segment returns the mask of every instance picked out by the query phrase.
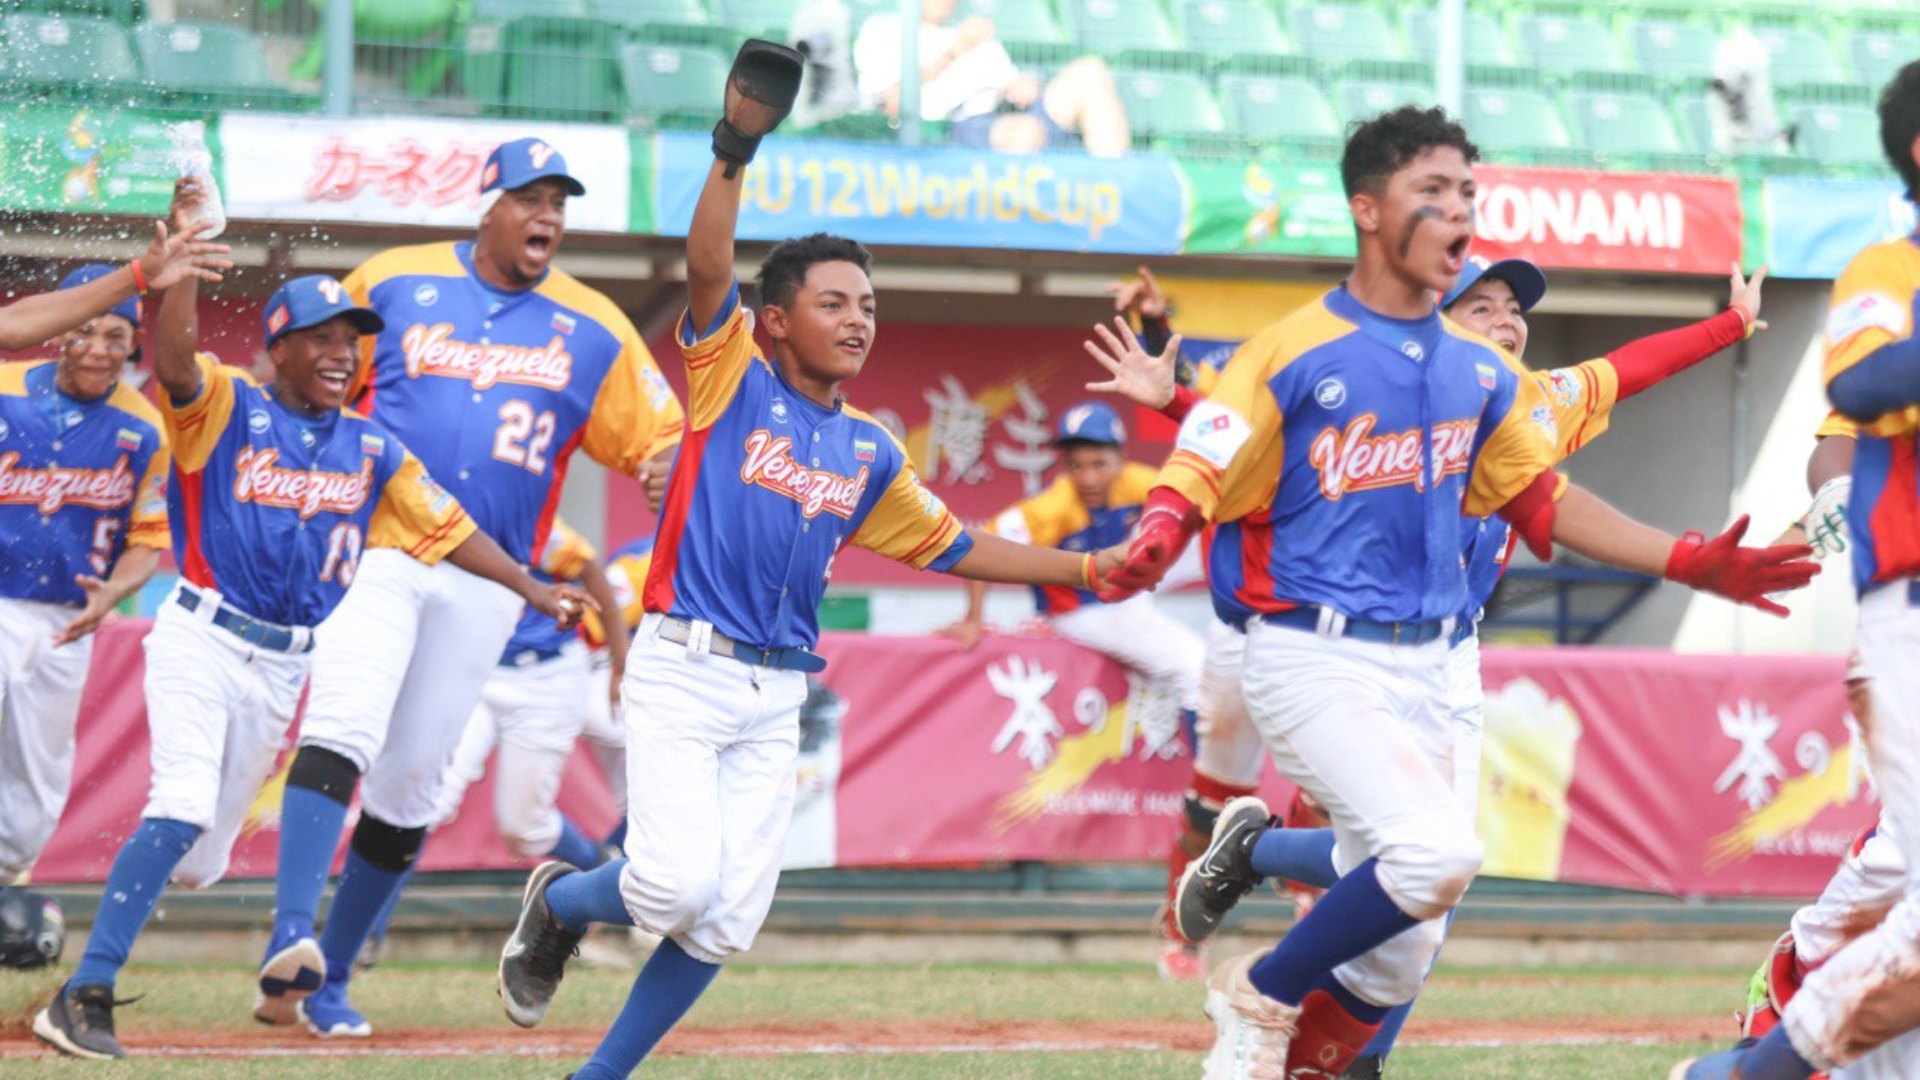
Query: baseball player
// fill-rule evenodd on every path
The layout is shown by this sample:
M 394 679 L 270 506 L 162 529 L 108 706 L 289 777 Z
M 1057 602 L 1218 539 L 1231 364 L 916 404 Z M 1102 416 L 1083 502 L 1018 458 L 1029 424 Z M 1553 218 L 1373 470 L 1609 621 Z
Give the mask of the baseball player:
M 1249 341 L 1229 364 L 1212 396 L 1190 411 L 1114 586 L 1150 587 L 1206 519 L 1244 519 L 1237 562 L 1213 561 L 1212 589 L 1249 610 L 1243 685 L 1248 708 L 1283 771 L 1329 810 L 1347 872 L 1275 948 L 1224 968 L 1209 979 L 1209 1008 L 1218 1032 L 1207 1075 L 1229 1077 L 1338 1076 L 1362 1050 L 1393 1006 L 1411 1000 L 1437 949 L 1445 916 L 1477 872 L 1481 849 L 1455 789 L 1448 640 L 1469 597 L 1461 560 L 1469 518 L 1500 513 L 1539 554 L 1558 541 L 1592 556 L 1764 606 L 1764 593 L 1803 584 L 1817 571 L 1802 548 L 1740 549 L 1745 521 L 1710 543 L 1696 534 L 1677 539 L 1626 518 L 1552 472 L 1553 448 L 1541 421 L 1553 412 L 1504 351 L 1438 317 L 1433 298 L 1456 285 L 1471 238 L 1473 144 L 1439 109 L 1391 111 L 1355 129 L 1341 168 L 1360 240 L 1358 262 L 1346 283 Z M 1244 851 L 1221 840 L 1265 825 L 1267 808 L 1251 796 L 1228 804 L 1175 917 L 1190 941 L 1258 880 Z
M 616 651 L 607 640 L 597 617 L 591 611 L 582 622 L 581 632 L 592 650 L 593 669 L 586 720 L 581 736 L 592 751 L 609 784 L 619 819 L 602 844 L 617 853 L 624 847 L 627 825 L 626 736 L 618 711 L 626 649 Z M 644 613 L 640 597 L 651 563 L 655 537 L 641 536 L 615 550 L 606 562 L 606 575 L 612 595 L 626 628 L 636 627 Z
M 1914 336 L 1913 309 L 1920 292 L 1920 249 L 1912 237 L 1873 245 L 1854 258 L 1835 284 L 1826 329 L 1826 385 L 1834 410 L 1857 425 L 1845 519 L 1861 606 L 1855 648 L 1859 716 L 1892 845 L 1908 867 L 1920 856 L 1920 709 L 1913 658 L 1920 644 L 1920 533 L 1914 526 L 1920 507 L 1920 339 Z M 1780 1011 L 1778 1023 L 1754 1044 L 1677 1065 L 1671 1076 L 1687 1080 L 1803 1078 L 1820 1071 L 1839 1070 L 1920 1022 L 1913 1005 L 1912 971 L 1920 957 L 1920 900 L 1910 874 L 1893 890 L 1889 872 L 1855 864 L 1835 884 L 1878 885 L 1897 899 L 1879 925 L 1840 947 L 1810 972 Z M 1920 60 L 1902 67 L 1882 93 L 1879 104 L 1882 145 L 1910 200 L 1920 200 Z
M 182 578 L 160 609 L 147 643 L 146 690 L 154 777 L 142 821 L 116 858 L 83 959 L 54 1001 L 35 1018 L 35 1035 L 62 1052 L 92 1060 L 124 1057 L 113 1023 L 116 977 L 169 878 L 195 889 L 222 877 L 231 847 L 273 765 L 306 683 L 313 631 L 352 584 L 364 551 L 385 546 L 428 564 L 445 559 L 514 590 L 552 616 L 570 592 L 533 581 L 469 520 L 459 505 L 428 478 L 417 460 L 381 426 L 340 408 L 357 358 L 357 336 L 381 329 L 379 316 L 352 304 L 342 284 L 328 276 L 309 276 L 283 283 L 266 305 L 264 337 L 276 379 L 267 387 L 197 351 L 196 285 L 192 280 L 168 290 L 155 327 L 156 375 L 165 393 L 161 412 L 176 455 L 169 499 Z M 184 179 L 174 205 L 176 217 L 198 205 L 198 186 Z
M 625 1078 L 702 993 L 727 959 L 751 946 L 771 902 L 796 793 L 795 770 L 807 673 L 819 671 L 817 607 L 841 546 L 861 546 L 915 567 L 1002 582 L 1088 587 L 1117 557 L 1030 547 L 965 529 L 919 480 L 901 445 L 873 418 L 843 403 L 840 386 L 861 371 L 875 336 L 874 300 L 865 248 L 848 239 L 818 233 L 777 245 L 759 270 L 760 322 L 775 343 L 771 359 L 761 356 L 747 330 L 733 265 L 742 173 L 758 143 L 789 111 L 800 81 L 801 57 L 783 46 L 751 39 L 741 47 L 728 80 L 724 117 L 715 129 L 713 164 L 693 216 L 687 243 L 689 306 L 677 329 L 688 372 L 691 433 L 673 468 L 623 692 L 623 716 L 628 735 L 629 830 L 625 857 L 584 873 L 557 862 L 538 867 L 528 879 L 520 921 L 502 953 L 498 988 L 510 1019 L 525 1027 L 542 1020 L 574 947 L 592 923 L 637 925 L 667 938 L 642 969 L 625 1007 L 577 1080 Z
M 155 239 L 140 258 L 118 267 L 99 265 L 88 267 L 86 275 L 71 275 L 53 292 L 27 296 L 0 308 L 0 351 L 34 348 L 110 313 L 133 309 L 133 323 L 138 324 L 138 299 L 151 291 L 161 291 L 188 276 L 219 282 L 221 271 L 231 268 L 228 246 L 197 239 L 208 225 L 171 233 L 164 222 L 155 222 Z M 128 362 L 139 355 L 137 335 Z
M 344 281 L 356 302 L 380 314 L 387 328 L 363 342 L 354 400 L 421 456 L 422 462 L 516 563 L 538 565 L 570 458 L 576 450 L 657 487 L 682 427 L 681 409 L 630 322 L 611 301 L 550 264 L 564 237 L 566 200 L 585 191 L 552 144 L 529 138 L 502 144 L 489 155 L 480 179 L 486 206 L 475 240 L 394 249 L 375 256 Z M 445 563 L 430 567 L 385 548 L 366 553 L 352 591 L 316 634 L 312 690 L 285 793 L 273 932 L 260 973 L 259 1019 L 290 1024 L 300 1015 L 318 1035 L 367 1036 L 372 1027 L 347 1001 L 351 966 L 375 920 L 402 882 L 436 816 L 441 779 L 488 676 L 511 637 L 523 603 L 513 592 Z M 361 811 L 322 941 L 314 938 L 315 913 L 356 786 L 361 787 Z
M 9 555 L 0 565 L 0 885 L 11 884 L 29 869 L 53 834 L 68 798 L 74 762 L 76 724 L 93 645 L 92 633 L 109 613 L 150 578 L 168 541 L 166 482 L 169 454 L 160 415 L 146 399 L 119 381 L 138 344 L 140 299 L 132 296 L 68 329 L 58 340 L 55 360 L 0 364 L 0 545 Z M 45 304 L 71 317 L 102 305 L 134 271 L 97 264 L 77 268 L 61 285 L 87 298 L 84 303 Z M 195 276 L 176 264 L 173 281 Z M 29 319 L 37 332 L 51 323 Z

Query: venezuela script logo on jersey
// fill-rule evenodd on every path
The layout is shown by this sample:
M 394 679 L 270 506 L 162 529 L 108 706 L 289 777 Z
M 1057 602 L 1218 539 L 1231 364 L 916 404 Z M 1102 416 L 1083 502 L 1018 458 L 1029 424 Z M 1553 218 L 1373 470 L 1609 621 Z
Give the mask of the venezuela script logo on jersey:
M 444 322 L 431 325 L 413 324 L 402 335 L 401 343 L 408 377 L 437 376 L 466 380 L 480 391 L 502 382 L 559 391 L 569 386 L 573 360 L 557 334 L 545 346 L 532 347 L 503 344 L 472 344 L 452 337 L 453 325 Z
M 369 499 L 373 484 L 373 459 L 367 457 L 356 474 L 284 468 L 277 465 L 279 450 L 248 447 L 238 455 L 233 493 L 238 501 L 298 511 L 301 518 L 308 519 L 323 511 L 349 515 L 358 511 Z
M 18 467 L 19 452 L 0 454 L 0 504 L 33 505 L 44 515 L 50 515 L 67 505 L 103 510 L 112 510 L 128 505 L 133 497 L 136 481 L 127 456 L 121 455 L 110 469 L 87 469 L 53 465 L 40 469 Z
M 1337 500 L 1347 493 L 1410 484 L 1424 491 L 1420 429 L 1414 428 L 1373 436 L 1378 417 L 1371 412 L 1352 419 L 1343 431 L 1326 427 L 1310 444 L 1309 461 L 1320 473 L 1320 492 L 1330 500 Z M 1433 427 L 1433 459 L 1435 480 L 1468 471 L 1478 420 L 1449 421 Z
M 864 466 L 852 477 L 801 465 L 791 454 L 792 437 L 783 435 L 776 438 L 768 429 L 760 428 L 751 433 L 745 441 L 746 456 L 741 469 L 742 480 L 786 496 L 801 504 L 805 518 L 812 518 L 824 511 L 849 520 L 861 500 L 870 475 L 869 467 Z

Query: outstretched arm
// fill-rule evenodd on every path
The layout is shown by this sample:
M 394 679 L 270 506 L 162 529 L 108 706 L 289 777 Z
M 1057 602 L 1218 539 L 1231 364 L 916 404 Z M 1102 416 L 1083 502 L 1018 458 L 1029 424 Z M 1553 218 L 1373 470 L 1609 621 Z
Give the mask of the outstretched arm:
M 556 621 L 564 629 L 576 625 L 588 605 L 599 606 L 584 592 L 574 585 L 546 583 L 535 580 L 482 531 L 475 530 L 467 539 L 446 555 L 447 561 L 470 573 L 501 585 L 517 594 L 529 605 Z
M 738 51 L 726 85 L 723 116 L 713 131 L 713 151 L 716 158 L 697 204 L 687 239 L 690 314 L 695 334 L 709 326 L 726 301 L 734 282 L 733 261 L 743 169 L 752 161 L 761 139 L 775 129 L 791 110 L 797 94 L 804 62 L 797 50 L 751 38 Z
M 982 530 L 968 529 L 967 534 L 972 543 L 972 548 L 947 571 L 951 574 L 974 581 L 1040 585 L 1058 585 L 1094 589 L 1121 563 L 1119 549 L 1109 549 L 1095 554 L 1070 552 L 1054 548 L 1043 548 L 1012 542 Z
M 123 549 L 108 578 L 104 580 L 91 575 L 77 575 L 76 580 L 86 594 L 86 605 L 54 636 L 53 645 L 58 646 L 78 640 L 95 631 L 104 619 L 128 596 L 139 590 L 153 575 L 158 567 L 159 551 L 153 547 L 130 545 Z
M 196 357 L 198 342 L 197 302 L 199 278 L 188 275 L 165 292 L 152 333 L 155 357 L 154 366 L 155 377 L 174 402 L 190 402 L 199 396 L 203 381 Z M 182 178 L 177 182 L 169 217 L 176 225 L 188 218 L 206 197 L 195 178 Z
M 1730 299 L 1726 310 L 1713 317 L 1673 330 L 1637 339 L 1606 355 L 1618 375 L 1618 399 L 1625 399 L 1651 387 L 1767 327 L 1767 323 L 1759 318 L 1761 291 L 1767 268 L 1759 268 L 1751 279 L 1744 278 L 1735 263 L 1730 278 Z
M 155 222 L 155 239 L 145 254 L 128 265 L 85 284 L 73 288 L 29 296 L 0 309 L 0 349 L 21 349 L 33 347 L 81 326 L 126 300 L 149 291 L 163 290 L 180 281 L 194 279 L 221 281 L 219 271 L 232 268 L 226 245 L 197 241 L 199 229 L 170 235 L 165 223 Z

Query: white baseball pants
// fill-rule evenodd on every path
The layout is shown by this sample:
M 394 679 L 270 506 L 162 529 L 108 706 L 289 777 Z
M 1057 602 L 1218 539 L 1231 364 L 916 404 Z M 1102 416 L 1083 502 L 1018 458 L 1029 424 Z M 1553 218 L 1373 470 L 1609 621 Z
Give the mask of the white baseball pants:
M 1155 684 L 1176 692 L 1183 709 L 1198 709 L 1201 671 L 1205 661 L 1206 645 L 1199 635 L 1185 625 L 1159 611 L 1149 594 L 1141 593 L 1115 604 L 1090 604 L 1052 618 L 1052 627 L 1061 637 L 1108 656 Z
M 94 641 L 91 635 L 56 649 L 51 641 L 80 611 L 71 606 L 0 597 L 0 886 L 13 882 L 30 868 L 54 833 L 68 798 L 75 758 L 75 731 Z
M 1242 684 L 1247 635 L 1216 618 L 1211 621 L 1205 643 L 1205 656 L 1200 678 L 1195 772 L 1209 779 L 1241 787 L 1253 787 L 1259 784 L 1268 749 L 1250 716 Z
M 585 723 L 581 734 L 606 777 L 618 813 L 624 818 L 628 808 L 626 784 L 626 736 L 619 709 L 610 700 L 612 668 L 606 649 L 591 653 L 591 672 L 585 709 Z
M 1482 674 L 1480 642 L 1476 632 L 1449 649 L 1449 710 L 1455 741 L 1453 764 L 1456 794 L 1470 822 L 1476 822 L 1482 762 L 1485 695 Z
M 481 699 L 468 720 L 441 789 L 436 825 L 450 821 L 459 811 L 468 787 L 482 778 L 496 746 L 500 751 L 496 772 L 493 809 L 498 832 L 513 854 L 530 860 L 550 853 L 562 833 L 562 820 L 557 804 L 562 775 L 585 720 L 583 709 L 592 678 L 586 645 L 576 639 L 563 645 L 557 657 L 523 667 L 497 666 L 483 689 Z
M 799 712 L 808 690 L 802 673 L 751 666 L 659 638 L 660 615 L 648 615 L 633 639 L 623 686 L 629 801 L 628 862 L 620 883 L 627 908 L 641 928 L 675 940 L 695 959 L 717 964 L 750 947 L 771 906 L 794 805 Z
M 193 889 L 218 881 L 226 871 L 231 850 L 264 783 L 269 778 L 294 716 L 309 673 L 311 655 L 260 650 L 210 622 L 221 598 L 211 591 L 198 590 L 203 602 L 191 613 L 170 599 L 161 606 L 145 643 L 146 669 L 144 684 L 151 741 L 152 779 L 143 817 L 181 821 L 199 827 L 203 832 L 174 872 L 174 880 Z M 175 590 L 193 588 L 183 582 Z
M 1344 874 L 1367 858 L 1378 858 L 1378 876 L 1385 893 L 1404 911 L 1424 922 L 1334 972 L 1346 987 L 1364 1000 L 1388 1007 L 1414 998 L 1444 937 L 1444 916 L 1464 893 L 1482 861 L 1482 848 L 1455 792 L 1450 653 L 1444 638 L 1415 646 L 1366 642 L 1255 621 L 1248 628 L 1244 681 L 1247 704 L 1282 774 L 1305 789 L 1328 810 L 1337 838 L 1336 868 Z
M 337 752 L 363 770 L 362 810 L 397 828 L 432 826 L 439 803 L 439 788 L 465 726 L 512 633 L 524 603 L 513 591 L 443 562 L 430 567 L 398 550 L 381 548 L 364 553 L 354 583 L 333 613 L 316 630 L 311 693 L 299 742 Z
M 1810 974 L 1782 1018 L 1795 1049 L 1818 1068 L 1829 1069 L 1850 1063 L 1908 1028 L 1920 1018 L 1904 1001 L 1912 998 L 1920 976 L 1920 885 L 1908 876 L 1897 903 L 1879 926 L 1842 947 L 1822 966 Z M 1920 610 L 1909 602 L 1908 582 L 1900 581 L 1880 587 L 1861 598 L 1856 647 L 1867 676 L 1868 714 L 1860 718 L 1883 808 L 1883 821 L 1892 827 L 1893 842 L 1907 866 L 1916 865 L 1920 835 L 1920 662 Z

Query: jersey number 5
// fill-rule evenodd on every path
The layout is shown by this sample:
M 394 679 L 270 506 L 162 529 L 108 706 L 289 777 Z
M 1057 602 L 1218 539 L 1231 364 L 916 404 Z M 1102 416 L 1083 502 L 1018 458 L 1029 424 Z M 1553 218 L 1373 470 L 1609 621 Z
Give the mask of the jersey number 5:
M 103 517 L 96 521 L 91 549 L 88 558 L 95 577 L 106 577 L 113 563 L 112 558 L 118 536 L 123 525 L 123 519 Z
M 556 419 L 553 411 L 535 412 L 527 402 L 516 399 L 504 402 L 497 413 L 502 423 L 495 434 L 492 456 L 497 460 L 525 468 L 537 475 L 544 475 L 547 467 L 547 454 L 555 435 Z
M 363 548 L 363 536 L 359 526 L 348 523 L 342 523 L 335 526 L 329 537 L 327 554 L 320 575 L 322 581 L 336 580 L 343 589 L 351 586 Z

